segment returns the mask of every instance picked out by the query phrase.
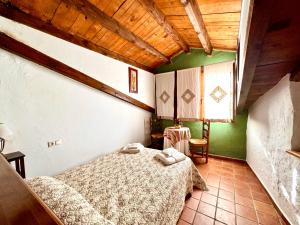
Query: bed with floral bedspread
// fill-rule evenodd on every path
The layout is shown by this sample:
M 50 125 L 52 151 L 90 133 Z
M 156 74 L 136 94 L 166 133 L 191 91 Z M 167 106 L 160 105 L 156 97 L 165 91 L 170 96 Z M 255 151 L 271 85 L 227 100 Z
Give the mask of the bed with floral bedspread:
M 206 190 L 206 186 L 204 181 L 191 160 L 187 158 L 183 161 L 166 167 L 154 158 L 158 150 L 148 149 L 146 148 L 138 154 L 125 154 L 117 152 L 102 156 L 85 164 L 66 171 L 52 178 L 48 177 L 39 177 L 28 180 L 29 185 L 66 225 L 73 224 L 103 224 L 126 225 L 176 225 L 184 205 L 185 198 L 187 194 L 192 192 L 194 186 L 202 190 Z

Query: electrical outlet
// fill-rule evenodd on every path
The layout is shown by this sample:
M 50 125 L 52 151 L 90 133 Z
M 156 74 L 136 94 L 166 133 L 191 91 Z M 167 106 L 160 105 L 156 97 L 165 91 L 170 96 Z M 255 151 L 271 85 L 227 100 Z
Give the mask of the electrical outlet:
M 47 143 L 49 149 L 50 148 L 52 147 L 56 144 L 54 143 L 56 142 L 50 141 Z
M 61 145 L 62 143 L 62 139 L 59 139 L 55 141 L 55 145 Z

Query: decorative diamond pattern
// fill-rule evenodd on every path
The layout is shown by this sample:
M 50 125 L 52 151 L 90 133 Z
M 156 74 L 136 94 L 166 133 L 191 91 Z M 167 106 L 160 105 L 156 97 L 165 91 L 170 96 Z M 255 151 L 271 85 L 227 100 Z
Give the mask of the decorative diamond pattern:
M 164 104 L 169 100 L 170 96 L 166 91 L 162 91 L 164 92 L 160 95 L 160 98 L 163 102 Z
M 213 92 L 209 95 L 218 103 L 228 94 L 219 86 L 218 86 L 212 91 Z
M 188 89 L 182 94 L 181 98 L 188 104 L 192 101 L 195 96 L 195 94 L 189 89 Z

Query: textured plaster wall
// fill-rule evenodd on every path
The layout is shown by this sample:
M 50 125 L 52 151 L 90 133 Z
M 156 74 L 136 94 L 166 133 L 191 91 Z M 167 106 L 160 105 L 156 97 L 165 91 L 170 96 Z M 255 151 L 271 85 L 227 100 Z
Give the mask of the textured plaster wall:
M 28 177 L 43 175 L 54 175 L 66 169 L 106 153 L 111 152 L 130 142 L 141 142 L 146 144 L 149 140 L 149 126 L 147 122 L 152 114 L 101 92 L 88 87 L 29 61 L 0 49 L 0 122 L 4 122 L 14 133 L 13 141 L 8 142 L 6 152 L 18 150 L 22 151 L 25 155 L 26 172 Z M 0 17 L 0 30 L 76 68 L 128 94 L 128 65 L 123 63 L 92 52 L 24 26 L 14 23 Z M 154 88 L 153 75 L 145 71 L 139 70 L 139 94 L 132 96 L 150 105 L 154 106 Z M 62 138 L 62 144 L 52 148 L 47 148 L 47 142 Z
M 299 140 L 299 120 L 297 119 L 299 111 L 299 96 L 300 83 L 294 83 L 289 81 L 289 75 L 286 75 L 275 87 L 258 99 L 256 103 L 250 108 L 249 113 L 247 129 L 247 161 L 273 198 L 277 204 L 292 224 L 300 224 L 300 168 L 300 159 L 285 152 L 293 148 L 293 139 Z

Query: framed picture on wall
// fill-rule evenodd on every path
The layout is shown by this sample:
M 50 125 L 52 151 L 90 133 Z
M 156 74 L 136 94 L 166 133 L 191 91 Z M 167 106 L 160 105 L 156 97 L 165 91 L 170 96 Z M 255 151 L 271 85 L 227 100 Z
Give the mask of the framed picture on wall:
M 136 69 L 129 67 L 129 92 L 132 93 L 138 93 L 138 71 Z

